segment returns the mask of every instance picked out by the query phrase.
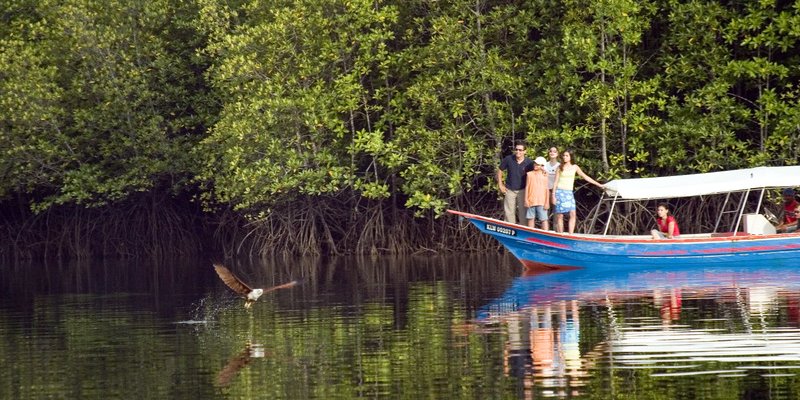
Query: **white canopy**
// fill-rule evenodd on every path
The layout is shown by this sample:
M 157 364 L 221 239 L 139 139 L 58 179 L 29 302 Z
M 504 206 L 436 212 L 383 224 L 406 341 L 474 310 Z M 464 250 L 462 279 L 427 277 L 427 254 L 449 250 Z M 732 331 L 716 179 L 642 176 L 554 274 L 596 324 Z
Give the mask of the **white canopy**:
M 738 170 L 663 177 L 624 179 L 613 180 L 605 184 L 605 195 L 622 199 L 637 200 L 660 199 L 697 196 L 742 191 L 750 189 L 795 187 L 800 186 L 800 166 L 784 166 L 782 167 L 760 167 Z

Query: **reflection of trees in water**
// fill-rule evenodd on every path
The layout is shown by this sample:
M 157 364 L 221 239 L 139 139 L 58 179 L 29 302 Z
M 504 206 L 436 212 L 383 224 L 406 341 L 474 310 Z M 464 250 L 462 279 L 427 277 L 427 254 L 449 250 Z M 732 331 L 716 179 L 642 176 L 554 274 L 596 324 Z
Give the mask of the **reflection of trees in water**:
M 427 284 L 432 281 L 446 281 L 451 283 L 448 287 L 456 298 L 464 298 L 468 306 L 477 308 L 488 298 L 498 295 L 519 272 L 520 264 L 511 255 L 481 254 L 455 255 L 426 255 L 395 257 L 378 256 L 374 257 L 337 257 L 277 258 L 261 263 L 242 264 L 237 266 L 237 273 L 244 274 L 241 279 L 265 285 L 277 284 L 294 279 L 300 279 L 302 283 L 300 287 L 293 289 L 289 297 L 304 293 L 325 297 L 325 301 L 340 303 L 355 304 L 372 299 L 392 299 L 399 301 L 407 297 L 408 288 L 418 283 Z
M 231 264 L 245 281 L 262 286 L 272 286 L 296 279 L 302 280 L 302 286 L 313 292 L 343 288 L 338 295 L 383 296 L 386 292 L 385 286 L 391 286 L 393 290 L 401 289 L 416 281 L 439 280 L 458 282 L 461 293 L 480 302 L 485 294 L 491 295 L 499 292 L 519 271 L 519 264 L 511 255 L 473 254 L 462 256 L 453 254 L 437 255 L 426 255 L 395 257 L 386 256 L 366 257 L 278 257 L 259 260 L 232 260 Z M 98 293 L 123 291 L 170 295 L 176 293 L 199 293 L 220 287 L 209 258 L 198 257 L 170 261 L 104 259 L 66 262 L 43 262 L 29 261 L 4 265 L 0 270 L 0 288 L 11 297 L 22 297 L 45 293 Z
M 35 295 L 69 293 L 87 293 L 95 294 L 123 292 L 128 293 L 148 293 L 148 301 L 166 312 L 174 311 L 173 299 L 176 293 L 187 294 L 205 291 L 214 281 L 214 277 L 201 269 L 206 266 L 212 271 L 209 262 L 205 259 L 184 259 L 177 261 L 169 261 L 102 259 L 65 262 L 45 261 L 30 261 L 6 265 L 0 269 L 0 289 L 12 299 L 16 301 L 30 301 Z
M 177 265 L 137 263 L 126 264 L 100 263 L 80 267 L 65 278 L 54 272 L 46 276 L 54 286 L 32 286 L 32 291 L 47 290 L 58 292 L 81 288 L 97 317 L 69 321 L 76 329 L 75 336 L 99 323 L 106 328 L 125 325 L 108 331 L 110 343 L 125 345 L 126 357 L 92 359 L 93 370 L 145 368 L 143 375 L 159 383 L 181 381 L 172 397 L 179 398 L 179 392 L 194 390 L 216 397 L 203 391 L 216 390 L 233 397 L 258 397 L 270 392 L 284 398 L 328 397 L 333 398 L 379 397 L 394 393 L 420 398 L 452 393 L 455 398 L 487 398 L 506 392 L 509 382 L 502 379 L 501 362 L 502 345 L 498 332 L 480 331 L 471 322 L 473 309 L 499 294 L 519 271 L 520 265 L 512 257 L 496 256 L 381 258 L 283 259 L 264 261 L 231 261 L 247 281 L 266 285 L 300 277 L 307 283 L 260 300 L 250 311 L 244 311 L 238 299 L 218 279 L 208 259 Z M 103 292 L 137 291 L 124 297 L 128 308 L 108 307 Z M 54 313 L 33 323 L 57 327 L 63 322 L 50 319 L 73 318 L 65 313 Z M 266 357 L 257 358 L 245 355 L 246 343 L 262 344 Z M 70 350 L 54 345 L 47 355 L 65 361 Z M 31 301 L 48 314 L 51 305 L 35 298 Z M 85 383 L 102 382 L 102 373 L 82 378 Z M 93 351 L 88 343 L 78 351 Z M 192 306 L 203 310 L 193 315 Z M 146 322 L 146 328 L 135 325 Z
M 256 303 L 248 313 L 237 307 L 221 310 L 215 324 L 196 332 L 203 347 L 218 350 L 209 352 L 212 365 L 216 366 L 215 384 L 232 397 L 252 393 L 277 393 L 286 398 L 305 398 L 323 395 L 337 398 L 380 397 L 388 393 L 402 393 L 413 398 L 445 393 L 458 397 L 480 398 L 503 389 L 504 383 L 490 365 L 502 349 L 495 332 L 487 332 L 470 323 L 471 313 L 464 307 L 465 295 L 475 284 L 489 298 L 497 295 L 518 271 L 519 264 L 502 265 L 513 259 L 502 257 L 485 258 L 481 263 L 468 265 L 465 258 L 417 257 L 404 259 L 366 259 L 350 258 L 297 260 L 291 270 L 279 263 L 261 264 L 240 264 L 235 267 L 250 282 L 296 278 L 300 270 L 305 284 L 281 293 L 268 301 Z M 257 360 L 239 346 L 246 341 L 263 344 L 266 357 Z M 473 293 L 475 304 L 486 303 Z

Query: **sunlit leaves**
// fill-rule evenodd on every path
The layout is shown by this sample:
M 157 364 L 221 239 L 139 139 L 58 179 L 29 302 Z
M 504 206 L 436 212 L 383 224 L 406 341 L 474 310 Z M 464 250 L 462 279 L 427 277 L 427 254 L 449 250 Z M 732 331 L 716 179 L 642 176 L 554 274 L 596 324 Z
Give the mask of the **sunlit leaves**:
M 406 18 L 403 39 L 408 46 L 396 53 L 393 65 L 396 77 L 401 78 L 392 93 L 391 109 L 393 113 L 386 116 L 386 124 L 395 127 L 387 143 L 394 149 L 400 150 L 404 156 L 400 157 L 390 153 L 378 160 L 392 167 L 403 180 L 398 189 L 408 197 L 405 206 L 418 210 L 418 214 L 428 210 L 437 214 L 442 212 L 450 200 L 470 189 L 474 178 L 493 174 L 498 149 L 504 141 L 505 132 L 513 132 L 516 117 L 510 104 L 524 98 L 524 79 L 513 69 L 521 64 L 520 59 L 511 51 L 506 41 L 511 39 L 506 21 L 515 19 L 520 10 L 508 5 L 490 5 L 484 2 L 463 1 L 431 3 L 411 1 L 404 5 L 404 10 L 412 15 Z
M 52 178 L 48 174 L 59 174 L 63 166 L 63 159 L 69 156 L 70 149 L 60 128 L 64 117 L 64 111 L 60 104 L 63 93 L 54 80 L 58 72 L 54 66 L 48 65 L 47 55 L 19 36 L 0 39 L 0 122 L 0 173 L 4 178 L 0 185 L 0 197 L 11 192 L 24 192 L 40 186 L 48 186 Z
M 219 120 L 201 147 L 204 163 L 198 179 L 214 182 L 213 200 L 232 203 L 236 208 L 255 208 L 291 199 L 298 194 L 318 195 L 337 192 L 347 188 L 361 190 L 368 197 L 386 197 L 386 187 L 372 158 L 381 152 L 381 133 L 375 127 L 381 107 L 373 98 L 372 78 L 382 76 L 387 55 L 386 42 L 392 38 L 390 27 L 396 17 L 392 7 L 369 1 L 289 1 L 281 3 L 254 3 L 247 7 L 248 15 L 208 47 L 219 56 L 208 76 L 221 97 L 232 100 L 225 104 Z M 222 158 L 217 157 L 218 149 L 222 150 Z
M 16 171 L 13 175 L 22 192 L 37 193 L 36 210 L 45 209 L 53 204 L 74 203 L 93 206 L 124 198 L 132 192 L 149 190 L 161 181 L 176 182 L 189 171 L 192 163 L 186 158 L 191 141 L 185 135 L 195 129 L 204 106 L 190 101 L 201 97 L 190 93 L 189 85 L 199 88 L 191 67 L 192 59 L 183 58 L 187 53 L 179 41 L 192 39 L 178 35 L 188 32 L 186 21 L 179 20 L 177 16 L 187 17 L 187 10 L 168 0 L 134 3 L 106 2 L 102 4 L 81 0 L 36 2 L 22 13 L 10 15 L 16 22 L 11 36 L 17 41 L 0 43 L 2 54 L 13 54 L 14 58 L 0 66 L 0 78 L 10 90 L 2 92 L 8 95 L 25 92 L 3 115 L 29 115 L 38 121 L 36 130 L 9 120 L 10 138 L 18 138 L 17 143 L 10 146 Z M 24 68 L 20 74 L 9 73 L 16 68 Z M 28 111 L 21 113 L 13 109 L 20 107 Z M 35 85 L 27 88 L 19 85 Z
M 582 167 L 592 176 L 618 177 L 683 173 L 756 165 L 796 163 L 800 152 L 800 122 L 797 57 L 800 11 L 790 2 L 754 1 L 726 4 L 702 0 L 679 1 L 583 0 L 557 1 L 293 0 L 227 1 L 222 0 L 103 2 L 85 0 L 4 2 L 0 30 L 0 170 L 5 178 L 0 185 L 0 195 L 29 194 L 39 210 L 58 204 L 104 205 L 143 190 L 196 190 L 207 205 L 221 204 L 255 215 L 278 204 L 291 204 L 299 196 L 340 196 L 358 202 L 365 198 L 412 209 L 419 215 L 436 215 L 470 191 L 492 190 L 495 167 L 514 139 L 527 139 L 533 155 L 543 155 L 548 146 L 572 147 L 580 154 Z

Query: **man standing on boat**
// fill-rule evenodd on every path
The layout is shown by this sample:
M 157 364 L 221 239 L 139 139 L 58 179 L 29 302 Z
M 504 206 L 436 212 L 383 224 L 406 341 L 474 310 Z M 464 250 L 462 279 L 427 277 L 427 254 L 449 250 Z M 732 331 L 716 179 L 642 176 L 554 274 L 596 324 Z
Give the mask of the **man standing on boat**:
M 526 146 L 522 140 L 516 140 L 514 143 L 514 150 L 513 154 L 504 157 L 496 173 L 499 190 L 504 196 L 504 211 L 506 221 L 523 225 L 527 225 L 525 201 L 525 192 L 526 176 L 527 172 L 533 170 L 533 162 L 525 156 Z M 505 181 L 503 178 L 503 173 L 504 169 L 506 172 Z

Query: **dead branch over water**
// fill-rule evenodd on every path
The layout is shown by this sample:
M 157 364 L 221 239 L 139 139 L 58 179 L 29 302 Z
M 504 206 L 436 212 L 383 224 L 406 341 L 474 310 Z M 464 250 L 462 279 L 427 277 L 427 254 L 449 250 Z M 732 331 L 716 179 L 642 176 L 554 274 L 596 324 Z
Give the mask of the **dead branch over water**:
M 291 204 L 274 208 L 263 219 L 245 219 L 243 213 L 227 209 L 208 213 L 190 200 L 163 195 L 148 194 L 111 206 L 100 208 L 65 206 L 35 215 L 19 203 L 0 204 L 0 259 L 87 259 L 96 257 L 165 258 L 201 254 L 217 257 L 249 257 L 262 258 L 274 255 L 299 255 L 304 256 L 362 254 L 412 254 L 436 252 L 498 250 L 499 244 L 449 214 L 437 218 L 431 213 L 418 218 L 410 211 L 393 205 L 388 201 L 365 201 L 354 196 L 347 197 L 301 198 Z M 485 203 L 474 198 L 458 200 L 453 208 L 468 209 L 488 215 L 499 216 L 495 201 L 482 208 L 473 205 Z
M 274 255 L 301 255 L 306 256 L 360 254 L 412 254 L 479 251 L 496 251 L 501 248 L 496 241 L 457 217 L 447 214 L 437 218 L 431 214 L 415 217 L 411 211 L 392 205 L 391 201 L 365 201 L 356 197 L 301 198 L 291 204 L 273 209 L 262 219 L 248 220 L 237 211 L 227 210 L 210 213 L 202 211 L 198 205 L 186 199 L 148 194 L 110 207 L 91 209 L 68 206 L 34 215 L 18 204 L 5 203 L 0 206 L 0 259 L 87 259 L 95 257 L 164 258 L 203 254 L 215 257 L 249 257 L 262 258 Z M 716 199 L 678 199 L 669 201 L 683 233 L 707 232 L 712 230 L 723 207 L 724 198 Z M 655 227 L 654 211 L 659 201 L 617 204 L 608 234 L 645 234 Z M 577 192 L 579 221 L 577 232 L 602 233 L 609 210 L 601 206 L 593 226 L 592 220 L 598 201 L 597 193 L 582 189 Z M 481 193 L 463 196 L 453 200 L 451 208 L 502 219 L 501 204 L 493 194 Z M 736 213 L 723 214 L 718 231 L 729 231 L 735 222 Z M 776 216 L 780 209 L 778 193 L 771 193 L 764 203 Z M 754 208 L 758 200 L 747 198 L 748 207 Z
M 96 257 L 149 257 L 153 258 L 178 257 L 201 253 L 204 246 L 203 232 L 208 224 L 196 207 L 187 202 L 167 196 L 143 195 L 112 207 L 90 208 L 71 205 L 49 210 L 40 214 L 35 214 L 20 206 L 0 205 L 0 257 L 6 259 L 30 259 L 37 258 L 66 260 L 71 259 L 81 260 Z

